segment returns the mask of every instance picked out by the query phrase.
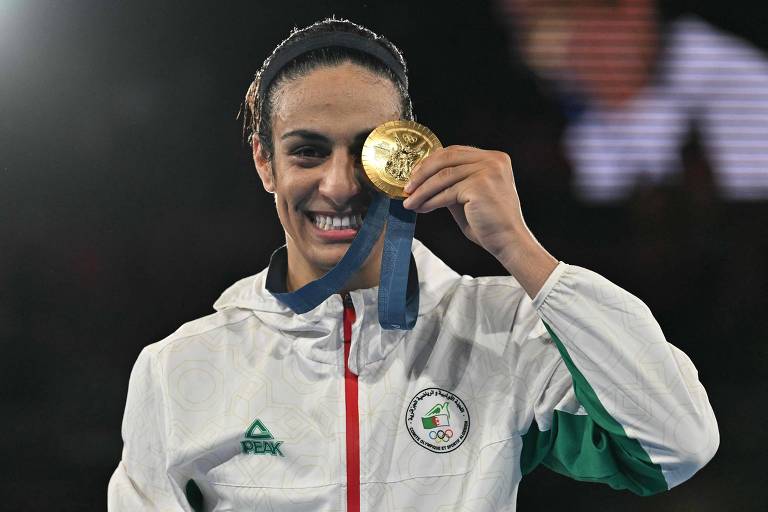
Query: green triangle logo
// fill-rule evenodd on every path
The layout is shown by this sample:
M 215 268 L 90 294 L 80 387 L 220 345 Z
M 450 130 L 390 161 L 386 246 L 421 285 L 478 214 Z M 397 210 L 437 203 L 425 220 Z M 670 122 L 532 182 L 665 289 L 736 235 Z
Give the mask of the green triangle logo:
M 274 439 L 272 435 L 268 429 L 264 425 L 260 419 L 256 419 L 250 426 L 247 430 L 245 434 L 245 439 L 264 440 L 269 440 Z

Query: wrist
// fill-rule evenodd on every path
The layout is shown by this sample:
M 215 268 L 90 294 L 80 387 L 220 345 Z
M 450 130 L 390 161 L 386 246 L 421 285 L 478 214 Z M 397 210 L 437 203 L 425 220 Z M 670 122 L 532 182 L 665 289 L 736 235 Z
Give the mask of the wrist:
M 535 297 L 552 272 L 558 264 L 558 260 L 551 255 L 535 238 L 526 227 L 525 234 L 517 235 L 513 240 L 506 244 L 504 248 L 496 257 L 505 268 L 521 285 L 531 298 Z

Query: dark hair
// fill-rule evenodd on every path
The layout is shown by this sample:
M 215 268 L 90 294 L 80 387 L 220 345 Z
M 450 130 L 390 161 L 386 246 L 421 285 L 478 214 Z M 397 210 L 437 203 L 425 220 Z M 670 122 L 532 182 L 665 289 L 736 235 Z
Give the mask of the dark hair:
M 259 137 L 265 156 L 271 160 L 273 154 L 272 113 L 274 106 L 274 92 L 280 84 L 303 76 L 320 67 L 334 67 L 350 61 L 392 81 L 398 91 L 401 101 L 402 118 L 412 120 L 414 116 L 408 88 L 406 63 L 399 49 L 387 39 L 362 26 L 348 20 L 328 18 L 301 29 L 294 29 L 287 38 L 278 45 L 264 62 L 247 91 L 244 102 L 243 134 L 247 143 L 251 144 L 254 136 Z M 378 44 L 391 54 L 402 67 L 402 79 L 391 69 L 376 57 L 362 51 L 341 46 L 334 46 L 316 49 L 300 55 L 281 68 L 268 85 L 263 94 L 259 93 L 263 74 L 273 59 L 289 46 L 307 37 L 324 32 L 347 32 L 362 36 Z

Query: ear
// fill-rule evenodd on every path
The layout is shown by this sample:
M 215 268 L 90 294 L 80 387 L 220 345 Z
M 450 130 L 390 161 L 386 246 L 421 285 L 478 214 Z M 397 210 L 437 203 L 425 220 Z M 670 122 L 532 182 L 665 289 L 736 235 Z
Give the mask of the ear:
M 265 190 L 270 193 L 274 193 L 275 189 L 274 184 L 274 178 L 272 170 L 272 161 L 266 158 L 263 146 L 262 146 L 258 137 L 254 135 L 252 143 L 252 151 L 254 163 Z

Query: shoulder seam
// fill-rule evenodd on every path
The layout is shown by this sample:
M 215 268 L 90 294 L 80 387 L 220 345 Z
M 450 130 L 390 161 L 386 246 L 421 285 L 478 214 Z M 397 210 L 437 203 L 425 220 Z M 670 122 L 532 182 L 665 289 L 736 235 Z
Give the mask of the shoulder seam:
M 253 313 L 249 311 L 243 318 L 236 319 L 232 319 L 213 326 L 207 327 L 191 333 L 180 333 L 179 331 L 189 324 L 205 318 L 207 317 L 202 317 L 184 324 L 178 328 L 175 332 L 155 343 L 158 345 L 162 344 L 162 346 L 157 348 L 156 351 L 158 355 L 173 343 L 181 341 L 192 337 L 201 335 L 215 330 L 224 327 L 242 322 L 248 319 Z M 214 316 L 219 315 L 223 312 L 216 312 L 207 316 Z

